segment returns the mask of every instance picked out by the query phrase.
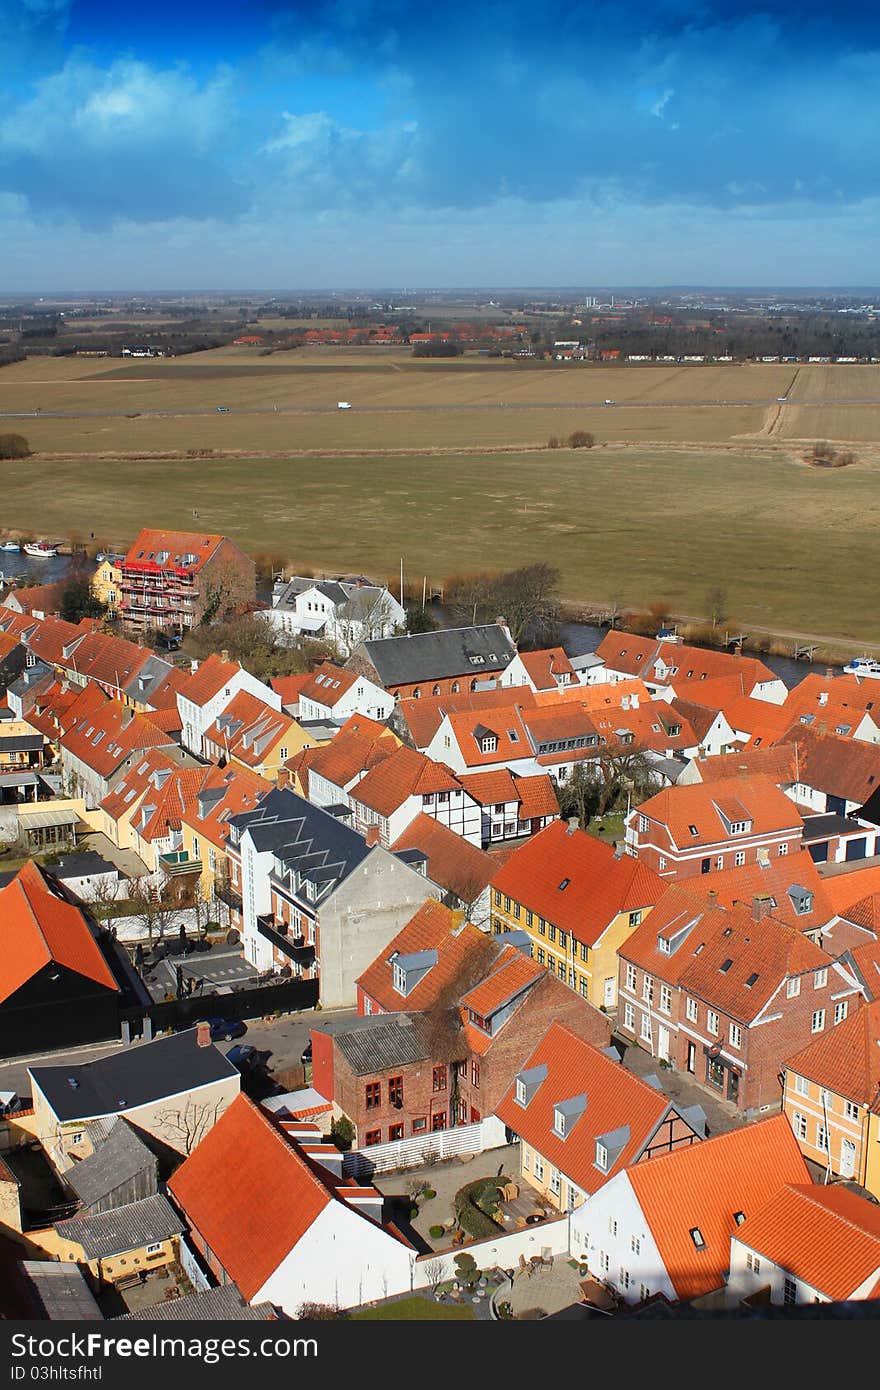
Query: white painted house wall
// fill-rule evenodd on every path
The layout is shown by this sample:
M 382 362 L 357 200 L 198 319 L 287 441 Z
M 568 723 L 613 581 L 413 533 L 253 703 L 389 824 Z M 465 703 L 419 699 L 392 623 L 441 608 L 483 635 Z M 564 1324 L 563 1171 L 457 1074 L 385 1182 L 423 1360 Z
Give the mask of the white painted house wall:
M 227 684 L 205 703 L 198 705 L 179 692 L 177 696 L 177 705 L 182 724 L 181 743 L 198 756 L 204 756 L 204 735 L 217 718 L 241 690 L 250 693 L 274 710 L 281 712 L 281 696 L 243 668 L 239 667 Z
M 622 1172 L 605 1184 L 571 1214 L 571 1253 L 576 1258 L 586 1260 L 591 1274 L 613 1286 L 627 1303 L 634 1303 L 656 1293 L 662 1293 L 672 1301 L 678 1301 L 678 1297 L 626 1172 Z
M 337 722 L 343 722 L 353 715 L 361 714 L 381 722 L 387 720 L 393 711 L 396 703 L 394 698 L 380 686 L 360 675 L 355 682 L 332 704 L 318 701 L 308 696 L 300 695 L 300 719 L 305 720 L 331 719 Z
M 333 1200 L 322 1210 L 305 1234 L 253 1298 L 252 1303 L 271 1302 L 293 1317 L 305 1302 L 325 1303 L 344 1309 L 409 1291 L 413 1286 L 415 1253 L 367 1217 L 355 1211 L 343 1202 Z

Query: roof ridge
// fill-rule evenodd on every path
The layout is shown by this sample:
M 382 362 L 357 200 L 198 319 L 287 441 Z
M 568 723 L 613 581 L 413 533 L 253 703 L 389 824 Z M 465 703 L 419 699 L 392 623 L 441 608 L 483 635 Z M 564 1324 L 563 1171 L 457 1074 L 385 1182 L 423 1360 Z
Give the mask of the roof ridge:
M 825 1184 L 796 1184 L 786 1183 L 785 1190 L 792 1192 L 812 1206 L 833 1216 L 846 1225 L 853 1231 L 872 1240 L 880 1247 L 880 1234 L 866 1230 L 864 1226 L 860 1226 L 847 1215 L 827 1206 L 814 1195 L 815 1188 L 820 1186 L 821 1190 L 847 1191 L 836 1186 Z
M 38 916 L 28 894 L 26 885 L 29 880 L 22 878 L 26 871 L 30 869 L 39 872 L 35 862 L 31 858 L 22 868 L 16 876 L 14 882 L 20 891 L 36 927 L 39 938 L 45 948 L 47 961 L 50 962 L 54 959 L 51 948 L 44 932 Z

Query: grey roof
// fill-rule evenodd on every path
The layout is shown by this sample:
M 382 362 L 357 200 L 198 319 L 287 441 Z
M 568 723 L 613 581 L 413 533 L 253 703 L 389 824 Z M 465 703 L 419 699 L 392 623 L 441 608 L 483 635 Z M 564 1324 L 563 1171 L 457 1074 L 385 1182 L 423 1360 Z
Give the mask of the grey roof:
M 171 664 L 152 652 L 123 688 L 126 695 L 143 703 L 148 703 L 151 695 L 167 678 L 173 668 Z
M 301 877 L 316 884 L 319 898 L 340 885 L 371 851 L 362 837 L 336 817 L 307 801 L 288 788 L 274 788 L 255 809 L 232 818 L 229 823 L 242 835 L 248 831 L 257 852 L 271 852 L 285 875 L 292 875 L 292 888 L 296 892 L 296 880 Z
M 631 1130 L 628 1124 L 619 1127 L 612 1131 L 598 1137 L 597 1141 L 606 1149 L 608 1156 L 607 1167 L 606 1171 L 610 1172 L 623 1150 L 630 1141 L 631 1137 Z
M 248 1306 L 234 1282 L 188 1295 L 183 1298 L 169 1301 L 128 1313 L 116 1318 L 113 1322 L 131 1321 L 266 1320 L 276 1317 L 273 1304 L 265 1303 Z
M 186 1228 L 185 1223 L 165 1196 L 155 1194 L 120 1208 L 92 1216 L 72 1218 L 55 1223 L 55 1231 L 63 1238 L 81 1244 L 87 1260 L 106 1258 L 181 1234 Z
M 8 772 L 0 773 L 0 786 L 9 787 L 18 787 L 33 786 L 37 785 L 38 779 L 36 772 L 25 770 L 20 770 L 13 772 Z
M 24 1277 L 28 1295 L 36 1310 L 33 1316 L 68 1321 L 103 1320 L 103 1314 L 88 1286 L 81 1270 L 75 1263 L 63 1263 L 55 1261 L 23 1260 L 19 1265 Z
M 803 841 L 813 841 L 835 835 L 851 835 L 865 828 L 854 824 L 853 820 L 836 813 L 827 813 L 823 814 L 804 816 Z
M 586 1093 L 580 1093 L 579 1095 L 563 1100 L 554 1103 L 554 1110 L 564 1116 L 566 1121 L 566 1133 L 568 1133 L 576 1120 L 586 1111 L 588 1102 Z
M 688 1107 L 679 1109 L 679 1114 L 691 1127 L 696 1132 L 704 1137 L 706 1136 L 707 1124 L 706 1114 L 699 1102 Z
M 357 1075 L 374 1074 L 390 1067 L 427 1060 L 432 1054 L 431 1048 L 423 1038 L 424 1023 L 421 1014 L 400 1013 L 374 1015 L 322 1026 L 319 1031 L 330 1033 Z
M 14 682 L 9 685 L 8 692 L 14 695 L 24 695 L 44 681 L 51 684 L 54 680 L 54 668 L 38 659 L 34 666 L 25 668 Z
M 516 648 L 497 622 L 476 627 L 455 628 L 368 641 L 362 647 L 385 687 L 458 676 L 474 677 L 491 670 L 504 670 L 516 654 Z
M 158 1163 L 154 1154 L 141 1140 L 128 1122 L 122 1117 L 114 1116 L 106 1137 L 99 1138 L 99 1133 L 104 1127 L 103 1122 L 87 1127 L 96 1151 L 72 1167 L 65 1175 L 66 1181 L 80 1199 L 84 1207 L 89 1208 L 105 1201 L 108 1196 L 146 1170 L 152 1175 L 153 1192 L 157 1190 Z
M 197 1044 L 197 1028 L 190 1029 L 131 1047 L 85 1064 L 28 1067 L 32 1080 L 42 1091 L 60 1122 L 94 1118 L 118 1113 L 213 1082 L 240 1076 L 235 1068 L 213 1044 L 204 1047 Z
M 595 651 L 569 657 L 570 663 L 575 671 L 590 669 L 595 667 L 604 665 L 604 661 Z
M 525 1090 L 525 1099 L 522 1103 L 527 1106 L 531 1101 L 540 1086 L 546 1078 L 548 1073 L 548 1067 L 545 1062 L 517 1073 L 516 1081 L 522 1084 Z
M 51 866 L 49 872 L 55 877 L 61 880 L 107 874 L 120 875 L 117 866 L 105 859 L 96 851 L 85 850 L 72 853 L 65 853 L 59 861 Z
M 35 735 L 20 735 L 16 736 L 6 735 L 0 736 L 0 753 L 30 752 L 42 750 L 44 739 L 40 733 Z

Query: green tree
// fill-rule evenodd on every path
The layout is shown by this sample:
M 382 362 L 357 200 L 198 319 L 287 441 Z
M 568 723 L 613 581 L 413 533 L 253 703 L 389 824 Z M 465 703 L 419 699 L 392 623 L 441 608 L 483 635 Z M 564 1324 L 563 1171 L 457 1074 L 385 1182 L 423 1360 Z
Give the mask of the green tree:
M 78 570 L 65 583 L 60 595 L 59 612 L 61 619 L 74 624 L 87 617 L 102 617 L 105 613 L 105 607 L 94 595 L 88 574 Z
M 406 613 L 406 621 L 405 632 L 412 634 L 433 631 L 438 628 L 438 623 L 429 610 L 418 605 L 407 608 Z
M 32 452 L 25 437 L 15 433 L 0 434 L 0 459 L 18 459 L 30 457 Z

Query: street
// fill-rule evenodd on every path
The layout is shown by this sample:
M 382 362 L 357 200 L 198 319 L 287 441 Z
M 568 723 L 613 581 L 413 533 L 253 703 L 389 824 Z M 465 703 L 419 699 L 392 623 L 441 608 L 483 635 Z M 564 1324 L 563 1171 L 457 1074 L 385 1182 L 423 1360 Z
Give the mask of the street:
M 324 1021 L 340 1021 L 356 1016 L 356 1010 L 310 1010 L 284 1015 L 280 1019 L 268 1021 L 255 1020 L 247 1024 L 247 1032 L 234 1042 L 240 1044 L 247 1043 L 268 1054 L 267 1064 L 272 1071 L 279 1072 L 298 1064 L 312 1028 Z M 17 1059 L 0 1067 L 0 1091 L 13 1091 L 21 1097 L 30 1097 L 31 1089 L 27 1068 L 28 1064 L 48 1066 L 81 1065 L 108 1055 L 123 1046 L 119 1039 L 83 1048 L 42 1054 L 37 1057 Z M 225 1054 L 233 1043 L 221 1042 L 215 1045 Z M 128 1046 L 144 1046 L 143 1041 L 139 1040 Z

